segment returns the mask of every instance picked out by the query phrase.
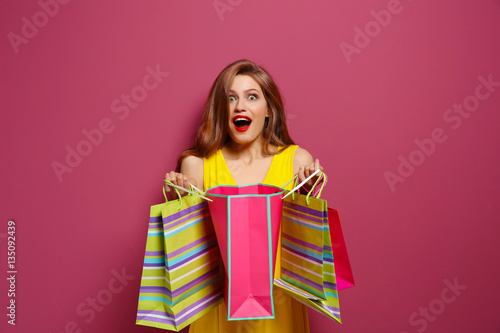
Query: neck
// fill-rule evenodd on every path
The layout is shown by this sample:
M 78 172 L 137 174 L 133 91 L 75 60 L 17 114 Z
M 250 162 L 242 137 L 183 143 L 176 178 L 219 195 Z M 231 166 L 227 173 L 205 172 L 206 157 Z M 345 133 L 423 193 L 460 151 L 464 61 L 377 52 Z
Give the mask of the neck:
M 235 142 L 231 140 L 224 146 L 224 150 L 225 150 L 227 154 L 234 158 L 252 159 L 257 158 L 262 158 L 270 155 L 266 153 L 264 140 L 262 139 L 250 143 L 244 144 L 240 144 Z

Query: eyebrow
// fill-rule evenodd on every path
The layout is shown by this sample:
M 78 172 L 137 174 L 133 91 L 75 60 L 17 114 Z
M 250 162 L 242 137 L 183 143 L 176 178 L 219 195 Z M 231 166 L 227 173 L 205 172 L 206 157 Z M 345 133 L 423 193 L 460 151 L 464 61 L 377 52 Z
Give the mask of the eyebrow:
M 255 91 L 259 93 L 260 93 L 260 91 L 256 89 L 252 88 L 248 89 L 243 91 L 246 92 Z M 231 89 L 229 92 L 235 93 L 237 91 L 235 91 Z

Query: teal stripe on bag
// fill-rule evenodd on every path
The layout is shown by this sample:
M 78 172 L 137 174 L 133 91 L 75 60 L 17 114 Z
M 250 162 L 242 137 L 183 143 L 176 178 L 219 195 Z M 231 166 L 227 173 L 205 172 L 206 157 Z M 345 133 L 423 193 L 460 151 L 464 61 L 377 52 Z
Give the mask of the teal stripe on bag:
M 272 312 L 272 318 L 276 318 L 275 317 L 274 298 L 273 297 L 273 266 L 272 253 L 271 248 L 272 250 L 271 229 L 271 213 L 270 209 L 271 205 L 270 201 L 270 197 L 268 195 L 267 200 L 267 210 L 268 232 L 268 242 L 269 254 L 270 284 L 271 295 L 270 296 L 271 300 Z
M 305 249 L 287 241 L 287 240 L 282 239 L 282 243 L 288 247 L 293 249 L 301 253 L 315 258 L 315 259 L 322 260 L 323 258 L 323 256 L 319 254 Z
M 164 234 L 166 238 L 168 238 L 181 232 L 187 229 L 205 221 L 205 220 L 209 218 L 207 217 L 200 219 L 194 223 L 193 223 L 190 221 L 187 226 L 183 227 L 176 231 L 171 233 L 168 231 L 167 230 Z
M 163 263 L 164 265 L 165 261 L 163 257 L 161 258 L 146 258 L 144 259 L 144 263 Z
M 169 266 L 172 265 L 174 265 L 196 254 L 205 250 L 213 245 L 215 241 L 211 241 L 211 242 L 206 243 L 192 250 L 177 258 L 173 259 L 169 259 L 168 262 Z
M 292 218 L 288 216 L 284 216 L 284 218 L 292 222 L 309 228 L 314 228 L 312 229 L 323 231 L 323 226 L 316 226 L 312 225 L 313 223 L 314 222 L 305 223 L 298 220 Z
M 216 276 L 216 277 L 206 282 L 190 292 L 185 295 L 181 297 L 176 301 L 172 302 L 169 298 L 160 296 L 139 296 L 139 300 L 152 301 L 159 301 L 165 303 L 170 306 L 172 306 L 178 303 L 184 299 L 195 293 L 206 286 L 213 282 L 217 281 L 219 278 L 219 276 Z
M 302 283 L 292 279 L 287 276 L 283 275 L 282 274 L 282 279 L 297 286 L 299 286 L 303 289 L 308 291 L 313 294 L 321 298 L 322 299 L 324 298 L 323 295 L 322 295 L 315 290 Z

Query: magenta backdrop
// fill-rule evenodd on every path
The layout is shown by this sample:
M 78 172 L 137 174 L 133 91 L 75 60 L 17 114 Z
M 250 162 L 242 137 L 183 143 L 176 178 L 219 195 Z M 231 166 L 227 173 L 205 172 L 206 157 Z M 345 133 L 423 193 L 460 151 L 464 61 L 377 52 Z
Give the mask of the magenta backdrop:
M 244 57 L 263 65 L 275 77 L 284 96 L 292 138 L 320 160 L 330 178 L 324 197 L 340 211 L 357 286 L 341 292 L 342 326 L 310 310 L 310 332 L 500 332 L 499 254 L 499 166 L 500 48 L 500 1 L 413 1 L 409 0 L 303 1 L 105 1 L 31 0 L 0 2 L 2 106 L 1 128 L 2 186 L 0 241 L 2 276 L 0 286 L 1 332 L 160 332 L 156 329 L 134 325 L 148 217 L 150 205 L 162 202 L 161 186 L 164 173 L 174 168 L 177 155 L 190 144 L 210 85 L 225 65 Z M 16 237 L 15 295 L 8 296 L 8 220 L 14 220 Z M 10 300 L 15 300 L 15 327 L 7 323 Z

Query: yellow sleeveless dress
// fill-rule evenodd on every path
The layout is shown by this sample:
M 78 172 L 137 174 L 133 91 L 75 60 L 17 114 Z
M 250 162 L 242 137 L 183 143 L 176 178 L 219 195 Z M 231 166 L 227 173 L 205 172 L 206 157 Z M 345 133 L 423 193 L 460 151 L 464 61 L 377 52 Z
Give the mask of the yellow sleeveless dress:
M 275 287 L 273 294 L 275 313 L 275 319 L 264 319 L 240 321 L 227 321 L 227 310 L 224 302 L 214 309 L 190 325 L 189 333 L 214 333 L 218 332 L 229 333 L 309 333 L 309 326 L 306 306 L 298 302 Z M 293 178 L 293 160 L 295 152 L 298 146 L 292 145 L 283 150 L 274 156 L 270 167 L 263 183 L 281 187 Z M 207 189 L 219 185 L 237 185 L 229 171 L 221 150 L 219 150 L 209 157 L 204 159 L 204 188 Z M 278 248 L 277 263 L 281 261 L 281 254 Z M 276 269 L 279 275 L 280 266 L 276 264 Z M 289 184 L 286 189 L 290 190 L 293 184 Z

